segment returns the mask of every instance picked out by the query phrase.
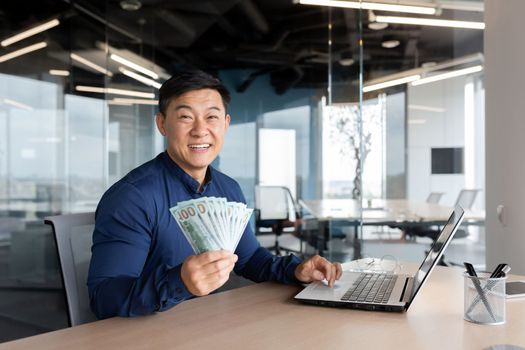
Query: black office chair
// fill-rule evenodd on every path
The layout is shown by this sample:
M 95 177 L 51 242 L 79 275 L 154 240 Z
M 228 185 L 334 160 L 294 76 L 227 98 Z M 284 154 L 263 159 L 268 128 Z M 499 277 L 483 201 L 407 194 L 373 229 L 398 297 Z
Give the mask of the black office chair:
M 409 226 L 401 224 L 399 225 L 390 225 L 389 227 L 393 228 L 397 228 L 403 231 L 404 238 L 415 238 L 415 236 L 421 236 L 423 231 L 429 228 L 420 226 L 419 225 L 413 226 L 411 225 Z M 438 204 L 445 192 L 430 192 L 426 200 L 426 203 L 434 204 Z
M 257 185 L 255 191 L 255 201 L 256 235 L 266 235 L 270 234 L 275 235 L 275 240 L 273 245 L 265 248 L 274 251 L 279 256 L 282 251 L 302 254 L 301 223 L 301 217 L 291 193 L 287 187 L 281 186 L 265 186 Z M 300 249 L 298 250 L 283 247 L 280 245 L 279 238 L 284 233 L 291 233 L 300 240 Z

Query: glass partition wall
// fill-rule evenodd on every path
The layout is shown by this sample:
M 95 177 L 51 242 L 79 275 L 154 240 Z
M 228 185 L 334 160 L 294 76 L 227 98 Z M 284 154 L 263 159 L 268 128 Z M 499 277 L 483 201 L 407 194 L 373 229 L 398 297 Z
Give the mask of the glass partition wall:
M 386 255 L 397 261 L 420 262 L 439 230 L 452 206 L 459 204 L 467 210 L 465 222 L 445 253 L 444 263 L 453 265 L 468 261 L 481 266 L 485 265 L 484 212 L 484 100 L 483 75 L 483 1 L 419 1 L 413 4 L 422 7 L 395 13 L 378 9 L 363 11 L 363 50 L 362 151 L 363 236 L 361 253 L 365 257 L 381 258 Z M 409 13 L 414 10 L 429 10 L 428 14 Z
M 432 239 L 419 232 L 439 228 L 439 220 L 424 220 L 406 208 L 424 206 L 430 193 L 442 194 L 438 205 L 452 207 L 461 189 L 477 189 L 472 212 L 484 212 L 483 56 L 482 31 L 393 22 L 392 16 L 483 22 L 483 2 L 411 1 L 425 9 L 434 8 L 436 14 L 411 14 L 374 9 L 369 11 L 365 1 L 354 9 L 277 1 L 237 0 L 159 3 L 143 1 L 32 1 L 31 11 L 15 3 L 0 5 L 4 25 L 0 29 L 0 301 L 0 342 L 68 326 L 54 243 L 49 228 L 42 223 L 46 215 L 93 211 L 105 190 L 132 169 L 164 151 L 164 142 L 154 123 L 159 85 L 180 69 L 200 68 L 220 77 L 232 93 L 231 120 L 222 152 L 212 165 L 239 182 L 250 207 L 256 207 L 255 186 L 287 186 L 303 218 L 278 237 L 284 253 L 320 254 L 343 263 L 363 256 L 419 262 Z M 447 251 L 446 260 L 484 264 L 483 216 L 471 214 L 471 223 Z M 274 246 L 276 238 L 268 228 L 258 226 L 256 214 L 250 223 L 262 245 Z M 33 33 L 11 38 L 37 26 Z
M 0 56 L 0 298 L 0 342 L 68 326 L 65 303 L 55 247 L 50 228 L 43 223 L 43 217 L 65 213 L 94 211 L 101 196 L 108 187 L 136 166 L 150 159 L 164 148 L 155 133 L 154 116 L 157 110 L 155 103 L 158 88 L 132 78 L 137 71 L 117 61 L 114 54 L 155 71 L 159 80 L 167 78 L 168 74 L 156 65 L 151 43 L 154 36 L 154 22 L 149 14 L 141 14 L 144 24 L 137 23 L 126 30 L 124 24 L 113 23 L 107 14 L 115 11 L 113 3 L 103 1 L 95 2 L 33 1 L 30 6 L 12 3 L 0 5 L 2 20 Z

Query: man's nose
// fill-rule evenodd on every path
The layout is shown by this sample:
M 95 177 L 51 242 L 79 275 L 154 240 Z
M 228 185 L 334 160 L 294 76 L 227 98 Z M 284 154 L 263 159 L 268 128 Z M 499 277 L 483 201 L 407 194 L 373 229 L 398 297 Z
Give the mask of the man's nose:
M 199 118 L 197 118 L 194 122 L 193 127 L 191 131 L 191 135 L 197 137 L 202 137 L 207 135 L 208 131 L 207 126 L 205 121 Z

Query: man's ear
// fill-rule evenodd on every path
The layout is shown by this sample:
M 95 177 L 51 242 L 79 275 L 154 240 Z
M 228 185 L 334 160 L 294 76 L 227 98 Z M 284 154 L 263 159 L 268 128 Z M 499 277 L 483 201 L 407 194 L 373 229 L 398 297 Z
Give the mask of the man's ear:
M 166 119 L 164 115 L 160 112 L 159 111 L 156 115 L 156 124 L 159 131 L 163 136 L 166 136 L 165 123 Z
M 230 115 L 228 114 L 226 115 L 225 132 L 226 132 L 230 123 L 231 119 Z

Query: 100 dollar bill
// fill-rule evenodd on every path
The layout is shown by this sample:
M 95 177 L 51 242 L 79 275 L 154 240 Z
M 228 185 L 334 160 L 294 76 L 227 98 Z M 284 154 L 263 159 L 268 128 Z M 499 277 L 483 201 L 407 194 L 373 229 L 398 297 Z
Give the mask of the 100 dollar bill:
M 198 210 L 194 204 L 189 204 L 179 208 L 177 207 L 170 209 L 171 213 L 175 218 L 182 230 L 193 249 L 198 254 L 203 253 L 207 251 L 220 250 L 221 248 L 199 217 Z
M 253 210 L 246 207 L 246 203 L 228 202 L 226 198 L 208 197 L 202 197 L 200 198 L 180 202 L 175 206 L 170 208 L 170 212 L 177 222 L 182 231 L 195 253 L 198 254 L 208 251 L 225 249 L 234 252 L 243 234 Z

